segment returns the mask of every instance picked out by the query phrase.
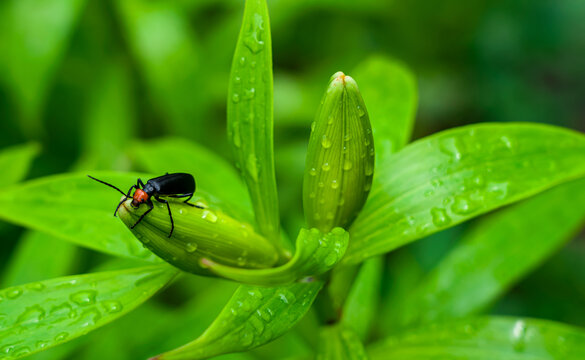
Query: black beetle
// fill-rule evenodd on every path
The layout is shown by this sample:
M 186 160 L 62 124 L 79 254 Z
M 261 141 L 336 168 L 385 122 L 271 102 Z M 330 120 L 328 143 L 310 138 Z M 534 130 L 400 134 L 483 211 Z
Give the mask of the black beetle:
M 142 220 L 154 207 L 151 197 L 153 197 L 159 202 L 166 204 L 171 222 L 171 229 L 168 237 L 170 238 L 174 229 L 174 224 L 171 212 L 170 206 L 167 200 L 161 199 L 160 196 L 176 198 L 188 198 L 183 202 L 188 205 L 200 208 L 201 207 L 187 202 L 192 198 L 196 188 L 194 177 L 190 174 L 184 173 L 175 173 L 171 174 L 167 173 L 164 175 L 150 179 L 144 184 L 139 177 L 137 183 L 131 186 L 127 193 L 125 193 L 113 185 L 88 175 L 88 177 L 92 179 L 115 189 L 126 197 L 118 204 L 114 213 L 115 216 L 121 204 L 129 198 L 133 199 L 131 204 L 134 208 L 138 208 L 141 204 L 146 203 L 150 208 L 141 215 L 137 222 L 131 227 L 132 229 L 139 224 Z M 137 190 L 131 195 L 133 189 Z

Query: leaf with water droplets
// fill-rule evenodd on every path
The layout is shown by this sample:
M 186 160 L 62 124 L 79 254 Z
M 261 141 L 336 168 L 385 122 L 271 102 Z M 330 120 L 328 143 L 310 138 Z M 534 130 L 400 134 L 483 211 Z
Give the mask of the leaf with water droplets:
M 57 278 L 5 289 L 0 291 L 0 310 L 2 325 L 0 332 L 0 346 L 6 358 L 17 358 L 47 349 L 78 337 L 109 323 L 140 305 L 173 279 L 178 272 L 165 265 L 157 265 L 138 268 Z
M 5 148 L 0 151 L 0 169 L 2 169 L 2 176 L 0 179 L 0 188 L 17 183 L 23 179 L 27 174 L 33 160 L 38 154 L 40 149 L 38 144 L 33 143 L 26 144 Z
M 410 139 L 414 122 L 418 98 L 416 80 L 413 74 L 403 65 L 394 60 L 380 56 L 372 56 L 357 66 L 353 73 L 354 77 L 360 83 L 360 90 L 368 106 L 368 111 L 373 133 L 376 151 L 376 163 L 404 147 Z
M 467 316 L 478 312 L 493 303 L 519 279 L 540 264 L 580 230 L 585 219 L 585 180 L 581 179 L 560 186 L 533 197 L 486 218 L 464 236 L 462 240 L 417 287 L 399 306 L 394 306 L 392 323 L 399 327 L 403 327 Z
M 352 330 L 341 325 L 335 325 L 337 326 L 324 327 L 321 331 L 318 352 L 316 356 L 316 360 L 367 360 L 368 357 L 359 336 Z
M 573 131 L 556 127 L 534 124 L 480 124 L 446 131 L 417 141 L 380 163 L 375 176 L 372 192 L 363 210 L 350 230 L 352 241 L 343 262 L 356 263 L 368 257 L 387 252 L 408 243 L 495 209 L 528 197 L 552 187 L 585 175 L 585 136 Z
M 223 210 L 232 208 L 230 214 L 248 222 L 252 220 L 250 199 L 242 182 L 232 165 L 216 154 L 204 147 L 194 142 L 179 138 L 163 138 L 152 141 L 137 141 L 133 147 L 133 152 L 136 156 L 137 160 L 149 173 L 160 174 L 178 172 L 184 172 L 192 174 L 195 178 L 198 189 L 203 189 L 212 194 L 227 206 L 222 206 Z
M 279 209 L 275 176 L 273 148 L 273 85 L 271 39 L 267 5 L 265 0 L 246 0 L 243 20 L 232 64 L 228 94 L 227 119 L 228 139 L 231 146 L 235 161 L 248 188 L 260 233 L 282 248 L 281 255 L 285 258 L 289 257 L 291 247 L 279 236 Z
M 550 321 L 533 319 L 521 319 L 495 316 L 460 320 L 434 324 L 403 333 L 399 336 L 388 338 L 367 348 L 371 360 L 394 359 L 408 360 L 429 359 L 462 359 L 485 360 L 503 359 L 510 360 L 522 360 L 585 359 L 585 329 L 570 326 Z
M 278 287 L 259 287 L 244 285 L 240 286 L 219 315 L 203 334 L 194 341 L 174 350 L 165 353 L 153 358 L 160 360 L 188 360 L 203 359 L 226 353 L 243 351 L 254 348 L 267 343 L 282 335 L 295 325 L 305 314 L 311 306 L 323 284 L 319 281 L 311 281 Z
M 201 261 L 214 274 L 243 283 L 270 286 L 291 283 L 305 277 L 322 274 L 335 266 L 343 257 L 349 241 L 349 234 L 341 228 L 335 228 L 330 232 L 325 234 L 314 228 L 310 230 L 301 229 L 296 242 L 296 251 L 293 258 L 287 263 L 279 267 L 266 269 L 246 269 L 219 264 L 207 259 Z
M 0 218 L 24 226 L 47 233 L 85 247 L 113 255 L 154 261 L 155 257 L 138 242 L 119 220 L 112 216 L 120 197 L 114 190 L 87 178 L 86 174 L 77 173 L 51 176 L 34 180 L 7 188 L 0 191 Z M 122 174 L 110 172 L 94 173 L 94 175 L 122 188 L 126 188 L 135 183 L 140 175 L 130 173 Z

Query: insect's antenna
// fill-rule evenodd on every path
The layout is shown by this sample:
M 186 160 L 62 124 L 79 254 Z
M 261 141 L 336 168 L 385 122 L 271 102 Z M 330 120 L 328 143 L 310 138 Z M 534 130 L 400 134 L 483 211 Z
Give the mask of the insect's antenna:
M 127 196 L 127 194 L 122 191 L 118 188 L 113 185 L 103 181 L 95 178 L 89 175 L 86 175 L 90 178 L 94 180 L 110 187 L 116 190 L 122 194 L 122 195 Z

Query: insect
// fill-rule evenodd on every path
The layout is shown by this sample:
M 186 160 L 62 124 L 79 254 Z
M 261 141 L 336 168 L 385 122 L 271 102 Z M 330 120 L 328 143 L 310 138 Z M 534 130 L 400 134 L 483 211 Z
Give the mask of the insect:
M 144 184 L 139 177 L 137 183 L 131 186 L 127 193 L 125 193 L 113 185 L 88 175 L 89 178 L 106 185 L 120 192 L 124 197 L 117 206 L 114 215 L 115 217 L 119 208 L 127 199 L 132 198 L 131 206 L 137 208 L 144 203 L 150 206 L 148 210 L 142 214 L 135 224 L 131 226 L 131 230 L 138 225 L 149 212 L 153 210 L 154 206 L 152 201 L 152 197 L 161 203 L 166 204 L 171 222 L 171 229 L 168 237 L 170 238 L 174 229 L 174 224 L 169 202 L 159 197 L 162 196 L 176 198 L 188 198 L 183 202 L 188 205 L 200 208 L 199 206 L 187 202 L 192 198 L 196 188 L 194 177 L 190 174 L 184 173 L 175 173 L 171 174 L 167 173 L 164 175 L 150 179 Z M 131 195 L 133 190 L 136 191 Z

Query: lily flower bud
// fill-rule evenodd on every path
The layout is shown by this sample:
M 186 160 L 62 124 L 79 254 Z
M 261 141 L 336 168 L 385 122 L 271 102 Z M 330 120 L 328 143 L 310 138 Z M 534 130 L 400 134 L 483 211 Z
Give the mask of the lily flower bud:
M 309 227 L 315 227 L 326 233 L 335 227 L 348 228 L 364 205 L 370 190 L 373 176 L 375 154 L 371 126 L 365 105 L 355 80 L 341 72 L 333 75 L 322 101 L 312 128 L 307 155 L 303 186 L 303 202 L 305 218 Z
M 268 268 L 275 264 L 278 258 L 278 253 L 272 244 L 262 236 L 256 233 L 252 226 L 238 221 L 219 210 L 195 207 L 178 200 L 167 199 L 171 208 L 174 225 L 174 229 L 170 238 L 171 221 L 168 210 L 165 204 L 153 200 L 154 208 L 135 226 L 140 217 L 148 210 L 148 206 L 144 204 L 137 208 L 132 207 L 130 198 L 119 207 L 119 215 L 121 219 L 147 248 L 167 262 L 184 271 L 204 275 L 213 275 L 210 271 L 201 265 L 200 259 L 206 258 L 227 266 L 253 269 Z

